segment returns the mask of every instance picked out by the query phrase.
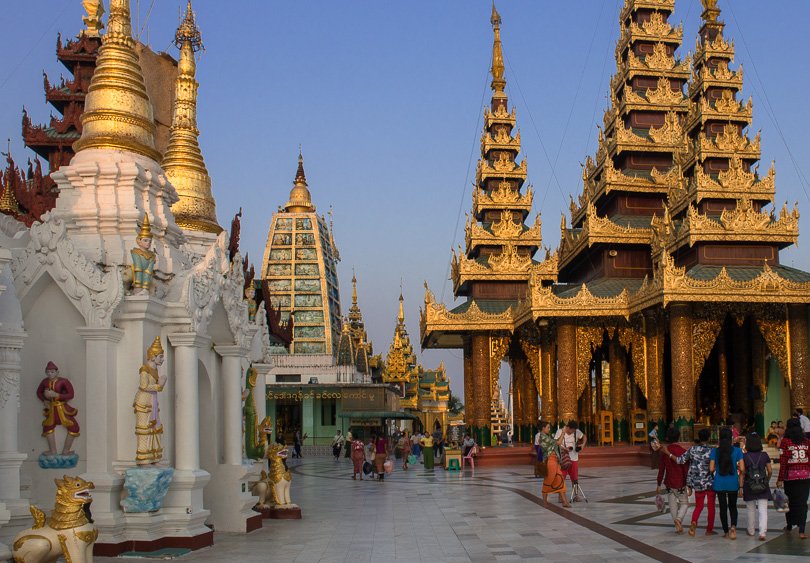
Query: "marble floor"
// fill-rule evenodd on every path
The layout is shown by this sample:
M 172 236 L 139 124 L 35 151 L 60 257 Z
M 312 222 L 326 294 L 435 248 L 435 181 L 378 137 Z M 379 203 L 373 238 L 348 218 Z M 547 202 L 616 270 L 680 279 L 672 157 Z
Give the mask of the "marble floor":
M 461 472 L 427 471 L 421 465 L 403 472 L 398 468 L 382 482 L 351 480 L 349 459 L 309 458 L 288 461 L 294 474 L 292 500 L 303 508 L 303 520 L 265 520 L 264 528 L 248 535 L 215 534 L 215 546 L 179 558 L 196 562 L 361 562 L 578 561 L 758 561 L 769 562 L 809 560 L 810 540 L 800 541 L 795 530 L 792 535 L 783 535 L 784 516 L 770 509 L 767 542 L 746 536 L 746 511 L 741 501 L 737 541 L 722 538 L 718 512 L 716 526 L 721 535 L 704 536 L 705 511 L 696 537 L 675 534 L 670 515 L 657 512 L 654 504 L 655 472 L 641 467 L 581 468 L 580 482 L 589 502 L 577 502 L 572 509 L 542 505 L 539 481 L 531 477 L 531 467 L 483 468 Z M 114 561 L 108 558 L 96 558 L 96 562 Z

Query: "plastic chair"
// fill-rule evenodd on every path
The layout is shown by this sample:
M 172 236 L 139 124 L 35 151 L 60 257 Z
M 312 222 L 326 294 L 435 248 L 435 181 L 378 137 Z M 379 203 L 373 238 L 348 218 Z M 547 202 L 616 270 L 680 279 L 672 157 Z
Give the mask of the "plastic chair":
M 447 470 L 450 471 L 459 471 L 460 469 L 458 460 L 454 458 L 449 460 Z
M 474 460 L 474 456 L 477 452 L 477 446 L 473 446 L 470 450 L 467 455 L 462 458 L 462 469 L 464 466 L 464 461 L 468 462 L 474 471 L 475 465 Z

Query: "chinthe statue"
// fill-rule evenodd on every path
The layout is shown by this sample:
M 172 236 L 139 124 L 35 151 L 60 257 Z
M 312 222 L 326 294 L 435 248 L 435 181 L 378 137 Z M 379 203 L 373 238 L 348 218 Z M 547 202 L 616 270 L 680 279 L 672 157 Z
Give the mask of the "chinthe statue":
M 148 294 L 151 289 L 156 259 L 156 253 L 151 250 L 152 242 L 153 238 L 149 221 L 148 214 L 144 214 L 144 219 L 136 240 L 137 247 L 131 250 L 132 266 L 132 293 L 136 295 L 143 294 Z
M 48 519 L 43 511 L 32 505 L 30 509 L 35 524 L 15 536 L 12 548 L 14 562 L 39 563 L 53 563 L 61 557 L 71 563 L 93 563 L 93 546 L 99 535 L 89 516 L 89 506 L 92 502 L 91 491 L 95 485 L 78 477 L 65 476 L 61 479 L 55 479 L 57 489 L 54 509 Z
M 75 452 L 71 449 L 74 441 L 80 434 L 80 427 L 76 419 L 79 411 L 68 402 L 74 398 L 74 389 L 70 381 L 66 378 L 59 376 L 59 369 L 54 362 L 49 361 L 45 369 L 47 377 L 40 382 L 36 392 L 37 396 L 44 406 L 43 412 L 42 435 L 47 439 L 48 449 L 40 457 L 40 464 L 43 468 L 58 467 L 74 467 L 77 460 Z M 60 456 L 57 452 L 55 430 L 57 426 L 62 426 L 68 431 Z
M 253 509 L 263 514 L 263 518 L 286 519 L 298 519 L 302 517 L 301 509 L 298 505 L 291 503 L 290 496 L 291 474 L 284 464 L 288 453 L 286 446 L 276 443 L 269 443 L 266 448 L 266 457 L 268 461 L 269 471 L 262 471 L 260 480 L 251 484 L 251 494 L 258 497 L 258 501 Z
M 155 464 L 161 461 L 163 456 L 163 449 L 161 443 L 163 428 L 159 414 L 158 393 L 163 390 L 166 380 L 166 376 L 159 375 L 157 368 L 164 363 L 164 351 L 161 344 L 160 337 L 156 337 L 154 341 L 147 351 L 146 361 L 139 370 L 139 387 L 133 403 L 136 420 L 135 432 L 137 440 L 136 465 L 148 465 Z

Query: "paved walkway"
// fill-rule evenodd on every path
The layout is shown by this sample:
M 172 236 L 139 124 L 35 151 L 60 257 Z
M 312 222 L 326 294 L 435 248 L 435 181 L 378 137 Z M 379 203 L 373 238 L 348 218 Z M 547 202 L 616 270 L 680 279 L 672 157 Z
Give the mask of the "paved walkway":
M 542 505 L 539 481 L 531 477 L 531 466 L 469 470 L 462 473 L 416 467 L 404 472 L 398 469 L 383 482 L 351 480 L 349 459 L 336 462 L 328 457 L 288 461 L 294 474 L 292 500 L 303 508 L 303 521 L 265 520 L 265 528 L 248 535 L 216 534 L 214 546 L 180 558 L 196 562 L 373 562 L 564 561 L 709 561 L 806 561 L 810 553 L 810 540 L 800 541 L 795 531 L 788 537 L 781 532 L 785 517 L 770 509 L 768 542 L 746 536 L 746 512 L 741 500 L 737 541 L 723 539 L 718 515 L 716 526 L 721 535 L 705 537 L 705 511 L 696 538 L 675 534 L 669 513 L 659 514 L 654 507 L 655 471 L 638 467 L 581 469 L 581 484 L 590 502 L 576 503 L 572 509 L 561 509 L 558 504 Z M 115 561 L 107 558 L 96 558 L 96 562 Z

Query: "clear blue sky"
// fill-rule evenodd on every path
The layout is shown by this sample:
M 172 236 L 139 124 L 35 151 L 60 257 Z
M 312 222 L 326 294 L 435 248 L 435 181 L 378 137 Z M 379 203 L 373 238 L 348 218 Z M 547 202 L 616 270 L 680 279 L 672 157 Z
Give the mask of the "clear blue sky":
M 320 213 L 334 207 L 335 235 L 343 259 L 339 267 L 344 309 L 349 309 L 352 266 L 358 273 L 360 302 L 376 352 L 386 352 L 392 336 L 401 278 L 404 284 L 407 323 L 418 345 L 418 310 L 423 298 L 422 280 L 450 305 L 452 294 L 447 278 L 451 247 L 463 239 L 463 213 L 471 208 L 470 185 L 478 152 L 484 91 L 492 43 L 489 0 L 330 1 L 194 0 L 206 48 L 198 66 L 200 140 L 213 182 L 220 223 L 227 226 L 239 206 L 245 207 L 241 247 L 260 260 L 272 211 L 286 201 L 296 167 L 298 144 L 302 143 L 310 188 Z M 606 106 L 621 0 L 500 0 L 508 93 L 515 104 L 537 210 L 543 211 L 545 245 L 558 245 L 560 213 L 568 208 L 568 195 L 581 193 L 580 161 L 595 151 L 596 127 Z M 810 113 L 808 109 L 810 36 L 806 32 L 810 3 L 805 0 L 720 0 L 727 37 L 735 39 L 737 61 L 745 67 L 745 96 L 754 96 L 754 131 L 762 129 L 763 170 L 775 158 L 777 165 L 777 203 L 798 201 L 802 212 L 800 246 L 782 253 L 783 263 L 810 271 L 810 186 L 799 177 L 810 178 Z M 19 163 L 29 157 L 20 140 L 20 108 L 25 104 L 35 121 L 46 122 L 50 109 L 44 102 L 41 73 L 45 69 L 53 80 L 64 70 L 53 55 L 57 31 L 74 36 L 81 27 L 81 0 L 29 0 L 8 10 L 0 23 L 1 134 L 11 138 L 13 152 Z M 139 0 L 141 25 L 153 3 L 143 41 L 177 56 L 171 42 L 183 0 Z M 674 22 L 684 21 L 685 37 L 680 56 L 693 49 L 701 10 L 699 0 L 677 0 Z M 460 353 L 428 351 L 421 356 L 426 368 L 445 360 L 455 394 L 463 391 Z

